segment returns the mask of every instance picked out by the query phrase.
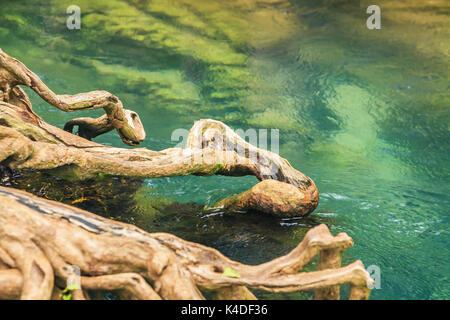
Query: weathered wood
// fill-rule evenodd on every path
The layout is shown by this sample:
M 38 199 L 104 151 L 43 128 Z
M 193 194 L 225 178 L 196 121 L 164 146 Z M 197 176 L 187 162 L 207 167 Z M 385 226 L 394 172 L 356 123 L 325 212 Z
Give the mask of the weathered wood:
M 336 269 L 341 267 L 341 251 L 338 249 L 327 249 L 320 252 L 319 270 Z M 315 299 L 320 300 L 338 300 L 340 297 L 340 286 L 332 286 L 323 289 L 319 289 L 315 290 Z
M 73 95 L 56 95 L 32 72 L 20 62 L 0 50 L 0 164 L 15 169 L 29 169 L 44 170 L 54 175 L 70 180 L 78 180 L 108 176 L 151 178 L 181 175 L 211 175 L 215 174 L 235 176 L 252 175 L 263 181 L 243 194 L 237 195 L 218 203 L 216 207 L 232 211 L 252 209 L 275 215 L 286 216 L 306 215 L 313 211 L 318 205 L 319 196 L 317 188 L 311 179 L 291 166 L 287 161 L 275 153 L 252 146 L 223 123 L 213 120 L 201 120 L 196 122 L 190 131 L 186 148 L 172 148 L 160 151 L 153 151 L 142 148 L 132 150 L 128 149 L 109 147 L 87 140 L 115 128 L 124 142 L 134 146 L 144 139 L 145 133 L 138 115 L 134 111 L 125 110 L 117 97 L 105 91 L 95 91 Z M 48 102 L 63 111 L 87 110 L 103 108 L 107 114 L 97 119 L 80 118 L 69 121 L 65 127 L 66 131 L 48 124 L 33 112 L 29 99 L 19 85 L 29 86 Z M 79 126 L 78 135 L 72 134 L 74 126 Z
M 38 123 L 40 119 L 32 111 L 30 102 L 23 90 L 17 89 L 19 85 L 24 85 L 29 87 L 50 104 L 65 112 L 70 112 L 82 110 L 89 110 L 103 108 L 112 127 L 117 130 L 124 143 L 131 145 L 136 145 L 145 139 L 145 132 L 139 117 L 134 116 L 133 118 L 126 114 L 121 101 L 117 97 L 106 91 L 94 91 L 72 95 L 57 95 L 44 84 L 41 79 L 18 60 L 11 57 L 5 53 L 0 48 L 0 100 L 9 103 L 18 105 L 26 108 L 28 112 L 33 114 Z
M 275 292 L 288 292 L 302 290 L 312 290 L 349 283 L 352 287 L 353 297 L 368 298 L 360 292 L 368 293 L 367 286 L 373 282 L 360 260 L 344 267 L 313 272 L 299 272 L 313 257 L 323 250 L 345 250 L 353 245 L 352 239 L 343 232 L 333 237 L 324 224 L 310 230 L 300 244 L 288 254 L 265 263 L 254 266 L 246 265 L 229 259 L 216 250 L 206 246 L 186 241 L 167 233 L 147 233 L 137 227 L 107 219 L 67 205 L 37 197 L 15 189 L 0 187 L 0 261 L 4 268 L 0 272 L 0 298 L 16 298 L 49 299 L 62 289 L 58 284 L 63 283 L 70 277 L 74 265 L 81 270 L 81 290 L 88 291 L 105 290 L 125 290 L 129 296 L 142 299 L 203 299 L 202 291 L 214 291 L 217 298 L 254 298 L 246 287 Z M 232 268 L 237 277 L 223 276 L 226 268 Z

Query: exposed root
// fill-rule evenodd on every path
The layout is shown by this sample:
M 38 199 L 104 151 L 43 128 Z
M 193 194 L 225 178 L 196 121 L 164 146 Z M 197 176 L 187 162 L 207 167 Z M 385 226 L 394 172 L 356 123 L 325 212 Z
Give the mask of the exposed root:
M 331 250 L 339 254 L 353 245 L 352 239 L 343 232 L 333 237 L 324 224 L 310 230 L 298 246 L 286 255 L 256 266 L 245 265 L 229 259 L 216 250 L 202 245 L 186 241 L 170 234 L 162 233 L 149 234 L 134 226 L 106 219 L 70 206 L 36 197 L 22 191 L 0 187 L 0 267 L 0 298 L 30 298 L 47 299 L 54 298 L 73 274 L 74 266 L 80 270 L 80 286 L 77 295 L 73 291 L 73 297 L 81 299 L 91 296 L 93 291 L 114 290 L 125 292 L 122 297 L 141 299 L 204 299 L 202 291 L 212 291 L 215 298 L 238 298 L 253 299 L 253 295 L 247 288 L 259 289 L 274 292 L 286 292 L 324 289 L 321 299 L 337 298 L 336 294 L 327 294 L 325 289 L 347 283 L 351 285 L 350 298 L 367 299 L 370 291 L 367 287 L 373 282 L 360 260 L 344 267 L 329 268 L 313 272 L 298 272 L 317 254 Z M 322 266 L 334 264 L 329 259 L 330 255 L 324 254 Z M 224 273 L 225 269 L 233 270 L 233 277 Z
M 54 175 L 70 180 L 78 180 L 108 176 L 151 178 L 181 175 L 202 175 L 206 176 L 216 174 L 233 176 L 254 175 L 262 182 L 242 194 L 233 196 L 220 202 L 215 206 L 231 211 L 254 210 L 280 216 L 294 216 L 310 214 L 317 206 L 319 198 L 318 190 L 312 179 L 293 168 L 285 159 L 272 152 L 260 149 L 248 143 L 222 122 L 211 120 L 201 120 L 196 122 L 190 131 L 186 148 L 172 148 L 160 151 L 153 151 L 142 148 L 132 150 L 105 146 L 87 140 L 115 128 L 124 142 L 134 146 L 145 138 L 145 133 L 138 115 L 134 112 L 124 109 L 119 99 L 106 91 L 95 91 L 73 95 L 56 95 L 32 72 L 19 61 L 9 56 L 0 50 L 0 164 L 15 169 L 26 169 L 45 170 Z M 37 116 L 32 110 L 30 101 L 19 85 L 24 85 L 30 87 L 49 103 L 64 111 L 88 110 L 103 108 L 106 114 L 98 119 L 80 118 L 69 121 L 65 127 L 66 131 L 50 125 Z M 78 136 L 71 133 L 74 127 L 78 125 Z
M 83 110 L 89 110 L 103 108 L 106 112 L 108 127 L 108 131 L 115 127 L 124 143 L 131 145 L 136 145 L 145 139 L 145 132 L 141 122 L 136 113 L 130 112 L 126 113 L 121 102 L 117 97 L 106 91 L 94 91 L 72 95 L 57 95 L 44 84 L 41 79 L 18 60 L 11 57 L 5 53 L 0 48 L 0 86 L 2 101 L 20 106 L 33 115 L 34 120 L 37 124 L 41 124 L 41 119 L 31 111 L 31 104 L 24 91 L 17 87 L 19 85 L 24 85 L 29 87 L 34 90 L 37 94 L 50 104 L 65 112 L 69 112 Z
M 21 295 L 23 283 L 23 278 L 22 274 L 19 270 L 15 269 L 5 269 L 0 271 L 0 298 L 3 299 L 9 299 L 7 300 L 18 299 Z
M 160 296 L 155 292 L 142 276 L 136 273 L 123 273 L 121 274 L 117 274 L 93 277 L 81 277 L 81 287 L 86 290 L 124 290 L 128 292 L 131 297 L 142 300 L 161 300 Z

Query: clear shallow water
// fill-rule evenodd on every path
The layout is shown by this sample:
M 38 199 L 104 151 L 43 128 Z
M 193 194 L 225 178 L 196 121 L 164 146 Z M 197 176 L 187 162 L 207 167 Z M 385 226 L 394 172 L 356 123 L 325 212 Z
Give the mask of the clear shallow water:
M 165 231 L 215 247 L 234 259 L 249 263 L 260 263 L 289 251 L 300 241 L 309 227 L 325 222 L 334 233 L 347 232 L 354 240 L 356 245 L 345 254 L 346 263 L 360 258 L 366 266 L 377 265 L 381 270 L 381 289 L 372 291 L 372 299 L 427 299 L 450 298 L 449 197 L 449 5 L 444 1 L 379 1 L 382 11 L 382 30 L 369 31 L 365 27 L 365 9 L 370 3 L 355 4 L 339 1 L 319 1 L 309 5 L 299 1 L 231 1 L 224 3 L 212 1 L 115 1 L 79 2 L 83 17 L 81 31 L 70 31 L 65 28 L 65 10 L 70 1 L 7 2 L 7 11 L 0 13 L 0 48 L 27 64 L 57 93 L 74 93 L 99 89 L 107 90 L 119 96 L 125 106 L 138 112 L 146 128 L 148 137 L 142 146 L 157 150 L 177 145 L 178 141 L 171 141 L 171 133 L 178 128 L 189 129 L 198 118 L 216 118 L 236 128 L 280 129 L 280 154 L 317 183 L 321 197 L 319 206 L 309 219 L 281 220 L 249 214 L 232 217 L 200 214 L 201 206 L 249 188 L 257 181 L 252 177 L 181 177 L 146 180 L 134 198 L 136 205 L 114 203 L 110 211 L 116 213 L 116 218 L 135 223 L 149 231 Z M 47 121 L 60 127 L 68 120 L 87 113 L 64 114 L 30 93 L 35 110 Z M 100 143 L 123 146 L 114 132 L 97 138 Z M 306 298 L 310 295 L 266 295 L 272 298 Z

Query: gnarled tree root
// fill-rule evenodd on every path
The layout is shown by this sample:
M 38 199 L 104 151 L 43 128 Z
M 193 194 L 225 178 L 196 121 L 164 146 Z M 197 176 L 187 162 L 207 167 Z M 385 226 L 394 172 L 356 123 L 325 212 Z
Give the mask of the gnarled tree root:
M 95 296 L 91 292 L 101 290 L 117 290 L 123 293 L 122 297 L 141 299 L 204 299 L 203 292 L 212 291 L 215 298 L 227 299 L 240 298 L 253 299 L 254 295 L 246 288 L 252 288 L 275 292 L 288 292 L 305 290 L 321 290 L 320 299 L 339 298 L 339 284 L 350 284 L 350 299 L 367 299 L 373 282 L 360 260 L 344 267 L 322 268 L 328 264 L 332 267 L 334 256 L 325 253 L 332 251 L 340 257 L 340 253 L 354 244 L 352 240 L 345 232 L 333 237 L 324 224 L 310 230 L 298 246 L 286 255 L 256 266 L 245 265 L 229 259 L 216 250 L 202 245 L 186 241 L 167 233 L 147 233 L 137 227 L 103 218 L 82 210 L 61 203 L 43 199 L 15 189 L 0 187 L 0 298 L 43 299 L 57 298 L 75 268 L 80 270 L 79 288 L 74 289 L 73 299 L 83 299 Z M 313 257 L 321 253 L 321 270 L 313 272 L 299 272 Z M 224 272 L 228 269 L 234 271 L 230 277 Z
M 311 212 L 317 207 L 319 197 L 317 188 L 311 179 L 295 169 L 284 159 L 272 152 L 260 149 L 248 143 L 222 122 L 211 120 L 201 120 L 196 122 L 190 131 L 186 148 L 172 148 L 160 151 L 153 151 L 142 148 L 132 150 L 105 146 L 87 140 L 115 128 L 125 143 L 135 145 L 144 139 L 145 133 L 138 115 L 131 111 L 124 109 L 119 99 L 106 91 L 96 91 L 74 95 L 56 95 L 32 72 L 19 61 L 9 56 L 0 50 L 0 164 L 15 169 L 32 169 L 49 171 L 51 174 L 71 180 L 78 180 L 103 176 L 122 176 L 144 178 L 151 178 L 181 175 L 210 175 L 217 174 L 234 176 L 253 175 L 263 181 L 248 191 L 218 203 L 216 207 L 235 211 L 252 209 L 280 216 L 292 216 L 305 215 Z M 80 118 L 69 121 L 65 127 L 66 131 L 50 125 L 38 117 L 32 110 L 30 101 L 19 85 L 25 85 L 37 92 L 45 101 L 64 111 L 87 110 L 103 108 L 107 114 L 97 119 Z M 71 133 L 75 125 L 79 127 L 78 136 Z
M 74 95 L 57 95 L 45 85 L 39 77 L 19 61 L 9 56 L 0 49 L 0 101 L 2 101 L 19 106 L 27 110 L 34 119 L 36 124 L 40 125 L 41 120 L 32 110 L 30 101 L 26 94 L 18 85 L 28 86 L 47 102 L 52 105 L 63 111 L 68 112 L 83 110 L 104 109 L 108 120 L 106 124 L 109 130 L 116 128 L 124 143 L 131 145 L 137 145 L 145 139 L 145 132 L 141 122 L 137 114 L 130 112 L 125 112 L 122 103 L 117 97 L 106 91 L 93 91 L 86 93 L 81 93 Z

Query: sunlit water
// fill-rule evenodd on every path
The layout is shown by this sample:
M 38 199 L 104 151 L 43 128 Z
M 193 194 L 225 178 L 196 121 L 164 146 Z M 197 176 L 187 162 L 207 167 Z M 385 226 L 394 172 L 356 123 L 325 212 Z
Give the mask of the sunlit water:
M 293 166 L 314 179 L 320 191 L 320 205 L 308 219 L 278 219 L 251 214 L 228 216 L 204 214 L 202 207 L 232 194 L 246 190 L 258 181 L 253 177 L 181 177 L 146 180 L 135 197 L 136 207 L 118 203 L 108 207 L 116 218 L 135 223 L 148 231 L 165 231 L 212 246 L 234 259 L 251 264 L 263 262 L 287 252 L 299 243 L 308 229 L 320 223 L 326 223 L 333 233 L 346 232 L 355 240 L 355 246 L 344 254 L 345 263 L 361 259 L 366 266 L 375 265 L 381 269 L 381 288 L 373 291 L 371 297 L 379 299 L 450 299 L 449 198 L 449 4 L 445 1 L 377 1 L 382 9 L 382 30 L 368 30 L 365 25 L 367 3 L 316 1 L 314 5 L 304 1 L 196 1 L 116 1 L 101 2 L 79 1 L 83 16 L 81 30 L 67 30 L 65 8 L 73 1 L 13 1 L 3 2 L 0 17 L 0 48 L 24 62 L 57 93 L 76 93 L 99 89 L 107 90 L 119 96 L 126 108 L 138 111 L 147 132 L 145 147 L 158 150 L 177 145 L 180 141 L 171 139 L 172 132 L 180 128 L 189 129 L 197 118 L 213 118 L 226 122 L 235 129 L 280 129 L 280 152 Z M 28 90 L 37 112 L 48 122 L 61 127 L 71 118 L 88 115 L 84 113 L 66 114 L 48 105 Z M 111 132 L 95 140 L 108 145 L 123 146 L 116 133 Z M 263 296 L 271 298 L 308 298 L 312 295 L 278 294 Z M 94 111 L 89 116 L 102 115 L 102 111 Z M 157 209 L 169 205 L 163 213 Z

